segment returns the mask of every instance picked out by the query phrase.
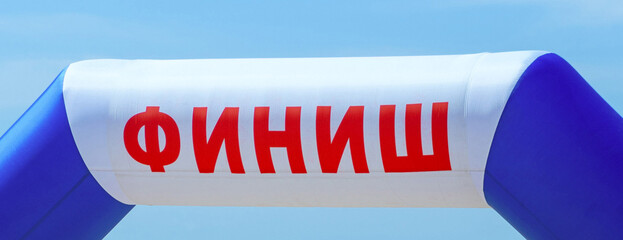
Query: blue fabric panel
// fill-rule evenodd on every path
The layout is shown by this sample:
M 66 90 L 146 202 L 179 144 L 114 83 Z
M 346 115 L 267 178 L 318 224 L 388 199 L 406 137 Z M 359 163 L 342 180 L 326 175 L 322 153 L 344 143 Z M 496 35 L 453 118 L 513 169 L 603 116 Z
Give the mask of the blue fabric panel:
M 623 120 L 566 61 L 554 54 L 547 54 L 536 59 L 527 69 L 515 87 L 504 110 L 493 140 L 485 172 L 484 189 L 487 202 L 528 239 L 623 239 Z
M 102 239 L 128 212 L 133 206 L 123 204 L 115 200 L 102 189 L 94 178 L 89 174 L 84 177 L 81 181 L 68 196 L 55 207 L 41 222 L 38 227 L 34 228 L 26 237 L 26 239 L 66 239 L 69 237 L 73 239 Z
M 75 144 L 68 122 L 62 95 L 63 71 L 40 97 L 0 139 L 0 227 L 0 239 L 42 238 L 47 239 L 74 239 L 101 238 L 134 207 L 122 204 L 111 197 L 96 183 L 83 162 Z

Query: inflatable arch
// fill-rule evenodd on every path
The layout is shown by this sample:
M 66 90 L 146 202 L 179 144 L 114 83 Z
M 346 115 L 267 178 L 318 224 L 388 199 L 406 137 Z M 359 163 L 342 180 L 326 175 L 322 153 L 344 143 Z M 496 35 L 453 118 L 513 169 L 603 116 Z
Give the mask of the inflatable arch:
M 617 239 L 623 237 L 623 123 L 621 118 L 565 60 L 552 53 L 525 51 L 443 56 L 331 58 L 178 60 L 91 60 L 74 63 L 65 69 L 31 107 L 0 139 L 0 239 L 82 239 L 103 238 L 136 204 L 159 205 L 365 207 L 492 207 L 524 236 L 531 239 Z

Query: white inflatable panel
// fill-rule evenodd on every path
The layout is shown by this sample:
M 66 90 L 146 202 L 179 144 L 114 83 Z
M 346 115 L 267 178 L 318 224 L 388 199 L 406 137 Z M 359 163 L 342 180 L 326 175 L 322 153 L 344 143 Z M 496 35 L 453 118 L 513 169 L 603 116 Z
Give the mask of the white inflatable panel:
M 517 80 L 530 63 L 545 52 L 526 52 L 441 56 L 332 58 L 171 60 L 92 60 L 70 64 L 65 75 L 63 93 L 72 133 L 86 165 L 105 190 L 118 200 L 128 204 L 167 205 L 252 206 L 403 207 L 486 207 L 482 191 L 483 172 L 493 135 L 504 106 Z M 331 144 L 339 150 L 339 136 L 350 136 L 334 173 L 327 161 L 318 157 L 327 151 L 319 146 L 318 132 L 323 132 L 316 123 L 324 119 L 329 123 Z M 217 141 L 219 134 L 212 135 L 214 128 L 239 139 L 230 138 L 216 148 L 220 150 L 212 171 L 207 160 L 196 156 L 211 135 Z M 388 158 L 387 137 L 391 109 L 395 109 L 395 156 L 409 155 L 413 158 Z M 238 110 L 237 135 L 234 129 L 235 121 L 224 119 L 220 126 L 217 122 L 226 108 L 231 114 Z M 228 142 L 240 150 L 230 149 L 232 156 L 239 152 L 240 164 L 231 166 L 225 146 Z M 198 135 L 202 109 L 206 111 L 205 136 Z M 258 141 L 269 151 L 272 161 L 258 155 Z M 420 136 L 413 135 L 414 131 L 416 113 L 421 113 Z M 447 137 L 448 166 L 443 165 L 443 155 L 443 137 Z M 363 140 L 365 164 L 361 162 L 361 148 L 353 147 L 361 139 L 360 132 Z M 259 128 L 268 113 L 268 132 Z M 330 106 L 330 117 L 318 113 Z M 176 131 L 179 135 L 179 152 L 174 139 Z M 299 138 L 302 158 L 296 156 Z M 159 126 L 157 135 L 148 126 Z M 301 131 L 286 128 L 298 124 Z M 408 138 L 413 149 L 407 152 Z M 413 155 L 420 147 L 422 156 Z M 193 137 L 202 139 L 202 143 L 194 142 Z M 363 125 L 362 133 L 357 126 L 361 121 Z M 343 121 L 344 128 L 337 129 Z M 171 155 L 165 160 L 164 153 Z

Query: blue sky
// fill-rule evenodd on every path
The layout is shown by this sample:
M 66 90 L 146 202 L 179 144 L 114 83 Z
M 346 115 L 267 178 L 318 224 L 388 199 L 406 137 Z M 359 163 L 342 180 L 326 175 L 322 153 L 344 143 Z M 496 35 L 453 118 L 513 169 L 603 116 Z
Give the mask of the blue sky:
M 557 53 L 570 62 L 605 99 L 619 112 L 623 112 L 623 82 L 620 77 L 623 70 L 623 2 L 614 0 L 568 1 L 505 0 L 449 1 L 217 1 L 113 1 L 6 1 L 0 9 L 0 133 L 7 130 L 64 67 L 75 61 L 98 58 L 154 59 L 271 57 L 366 56 L 453 54 L 523 50 L 545 50 Z M 413 239 L 514 239 L 522 237 L 491 209 L 385 209 L 165 207 L 138 206 L 109 234 L 108 239 L 169 239 L 173 238 L 200 239 L 211 237 L 218 239 Z

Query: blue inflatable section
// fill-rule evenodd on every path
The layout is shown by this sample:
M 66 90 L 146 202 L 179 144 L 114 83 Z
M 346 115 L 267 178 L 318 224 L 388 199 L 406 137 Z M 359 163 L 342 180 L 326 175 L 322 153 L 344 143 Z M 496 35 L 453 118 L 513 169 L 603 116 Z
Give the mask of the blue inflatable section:
M 589 85 L 565 60 L 554 54 L 547 54 L 539 58 L 526 70 L 515 87 L 502 114 L 491 148 L 485 172 L 484 189 L 487 202 L 528 239 L 623 239 L 623 119 Z
M 0 139 L 0 194 L 2 198 L 0 208 L 0 239 L 101 239 L 134 207 L 120 203 L 104 191 L 89 172 L 78 151 L 71 133 L 65 109 L 62 92 L 64 70 L 42 95 Z

